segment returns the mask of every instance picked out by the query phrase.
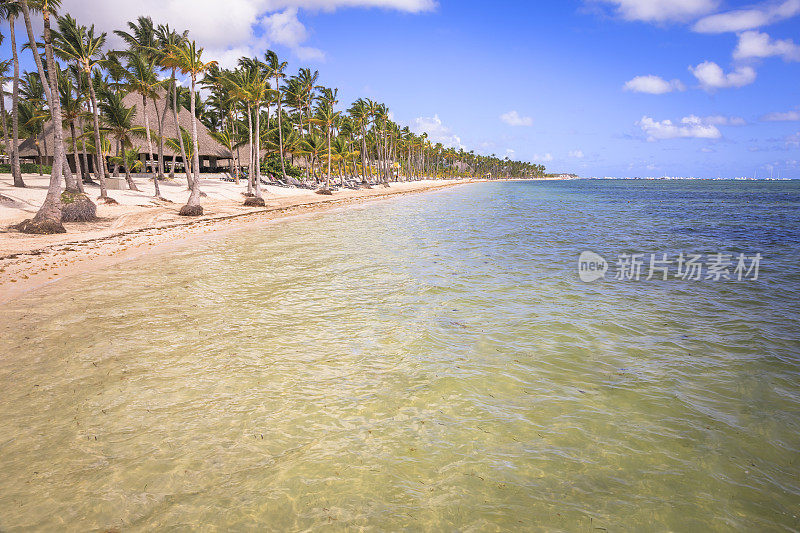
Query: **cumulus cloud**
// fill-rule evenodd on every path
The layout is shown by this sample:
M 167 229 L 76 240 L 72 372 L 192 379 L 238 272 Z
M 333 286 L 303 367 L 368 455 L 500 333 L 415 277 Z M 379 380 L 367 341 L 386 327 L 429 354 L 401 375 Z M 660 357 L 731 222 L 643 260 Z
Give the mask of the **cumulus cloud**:
M 693 27 L 694 31 L 704 33 L 713 33 L 736 32 L 757 28 L 787 19 L 800 14 L 800 0 L 785 0 L 778 2 L 772 1 L 757 6 L 711 15 L 698 20 Z
M 627 91 L 636 92 L 659 95 L 675 91 L 681 91 L 685 90 L 685 86 L 681 81 L 676 79 L 671 81 L 667 81 L 660 77 L 655 75 L 647 75 L 645 76 L 638 76 L 626 82 L 623 88 Z
M 433 117 L 419 117 L 415 119 L 410 126 L 411 131 L 418 135 L 424 133 L 428 133 L 428 139 L 434 144 L 440 143 L 444 146 L 450 148 L 464 148 L 460 137 L 454 134 L 450 128 L 444 125 L 436 113 Z
M 766 114 L 762 118 L 763 121 L 780 122 L 796 121 L 800 121 L 800 111 L 793 110 L 786 112 L 775 112 Z
M 320 61 L 325 59 L 324 52 L 315 48 L 301 45 L 308 39 L 308 31 L 303 23 L 298 18 L 298 9 L 295 7 L 264 17 L 262 22 L 267 38 L 272 42 L 289 47 L 301 61 Z
M 296 19 L 297 9 L 321 10 L 330 12 L 340 8 L 382 8 L 414 13 L 436 9 L 436 0 L 139 0 L 132 2 L 102 0 L 63 0 L 61 12 L 69 13 L 85 24 L 95 24 L 99 30 L 108 32 L 111 47 L 120 43 L 113 34 L 113 30 L 125 28 L 126 24 L 140 16 L 150 16 L 157 23 L 166 23 L 179 30 L 190 29 L 190 36 L 207 49 L 208 57 L 223 58 L 222 65 L 230 65 L 233 54 L 261 55 L 272 43 L 286 44 L 301 58 L 320 59 L 321 51 L 301 46 L 308 34 L 305 27 Z
M 717 0 L 600 0 L 604 2 L 616 5 L 618 14 L 626 20 L 652 22 L 683 21 L 691 20 L 711 12 L 718 4 Z
M 738 44 L 732 56 L 736 59 L 758 59 L 776 56 L 780 56 L 786 61 L 800 61 L 800 46 L 796 45 L 791 39 L 779 40 L 772 40 L 768 34 L 755 31 L 746 31 L 738 35 Z
M 690 70 L 700 83 L 703 88 L 707 90 L 736 87 L 740 87 L 751 84 L 756 80 L 756 72 L 752 67 L 746 66 L 738 67 L 733 71 L 726 74 L 720 66 L 715 63 L 710 61 L 706 61 L 694 67 L 689 67 Z
M 719 139 L 722 135 L 716 125 L 707 122 L 701 117 L 691 115 L 681 119 L 680 123 L 676 124 L 669 120 L 657 121 L 647 116 L 643 116 L 641 120 L 636 123 L 647 136 L 648 142 L 653 142 L 658 140 L 684 138 L 692 138 Z
M 581 159 L 584 158 L 584 154 L 582 150 L 574 150 L 569 152 L 569 157 L 577 159 Z
M 541 155 L 539 154 L 534 154 L 532 159 L 533 161 L 542 163 L 546 162 L 550 162 L 553 160 L 553 156 L 549 153 L 546 153 Z
M 785 138 L 786 145 L 787 147 L 792 146 L 800 147 L 800 132 L 797 132 L 797 133 L 790 135 Z
M 510 126 L 519 127 L 529 127 L 533 125 L 533 118 L 526 116 L 520 116 L 516 110 L 512 110 L 500 116 L 500 119 L 505 123 Z

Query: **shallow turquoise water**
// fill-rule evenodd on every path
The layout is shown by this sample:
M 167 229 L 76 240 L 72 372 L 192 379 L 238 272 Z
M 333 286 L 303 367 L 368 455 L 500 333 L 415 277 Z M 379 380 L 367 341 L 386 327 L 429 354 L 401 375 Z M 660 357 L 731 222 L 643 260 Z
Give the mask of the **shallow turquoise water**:
M 573 181 L 468 185 L 250 229 L 210 239 L 60 283 L 3 307 L 0 328 L 0 530 L 203 529 L 536 530 L 765 530 L 800 530 L 800 267 L 800 185 L 793 183 Z M 583 250 L 594 250 L 612 262 L 622 253 L 762 254 L 758 281 L 621 280 L 579 281 L 577 259 Z

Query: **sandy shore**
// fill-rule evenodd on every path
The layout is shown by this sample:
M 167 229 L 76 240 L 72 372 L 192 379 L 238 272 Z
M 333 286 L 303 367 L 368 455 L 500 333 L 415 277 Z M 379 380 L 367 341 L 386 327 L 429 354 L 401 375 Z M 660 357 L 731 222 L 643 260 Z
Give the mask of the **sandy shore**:
M 313 191 L 267 186 L 263 195 L 268 205 L 264 208 L 247 208 L 242 205 L 245 184 L 238 185 L 212 178 L 204 178 L 201 187 L 207 195 L 203 200 L 204 216 L 195 218 L 180 217 L 176 214 L 188 195 L 185 185 L 178 182 L 160 184 L 162 196 L 175 203 L 155 201 L 152 197 L 153 185 L 137 179 L 141 192 L 123 191 L 109 191 L 109 195 L 118 201 L 118 205 L 98 205 L 98 221 L 90 223 L 64 223 L 67 234 L 49 235 L 24 235 L 7 227 L 33 215 L 44 197 L 48 177 L 25 176 L 27 189 L 12 188 L 9 175 L 0 175 L 0 303 L 7 302 L 31 290 L 73 275 L 97 269 L 141 255 L 159 246 L 195 236 L 221 231 L 234 230 L 246 225 L 393 196 L 433 190 L 470 182 L 466 180 L 449 181 L 431 180 L 390 184 L 390 188 L 380 187 L 363 190 L 341 190 L 330 196 L 317 195 Z M 90 187 L 86 192 L 94 199 L 100 192 Z

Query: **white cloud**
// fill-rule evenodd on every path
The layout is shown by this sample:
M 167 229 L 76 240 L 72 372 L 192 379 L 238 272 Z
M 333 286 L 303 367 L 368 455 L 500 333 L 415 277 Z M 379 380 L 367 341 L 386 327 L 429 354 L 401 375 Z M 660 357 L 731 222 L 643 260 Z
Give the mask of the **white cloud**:
M 190 29 L 190 37 L 206 48 L 208 59 L 217 59 L 226 67 L 236 63 L 233 54 L 260 56 L 272 42 L 291 47 L 299 58 L 320 59 L 322 52 L 312 48 L 301 46 L 309 34 L 296 17 L 297 9 L 332 11 L 341 8 L 383 8 L 413 13 L 436 9 L 436 0 L 138 0 L 134 2 L 103 0 L 63 0 L 60 12 L 72 14 L 82 24 L 95 24 L 99 30 L 109 33 L 109 46 L 119 45 L 119 39 L 112 34 L 113 30 L 126 29 L 128 21 L 133 21 L 140 16 L 150 16 L 156 24 L 165 23 L 179 30 Z
M 644 76 L 638 76 L 626 82 L 623 88 L 627 91 L 637 92 L 651 94 L 663 94 L 675 91 L 681 91 L 685 90 L 685 86 L 681 81 L 676 79 L 671 81 L 667 81 L 660 77 L 655 75 L 648 75 Z
M 542 155 L 538 154 L 534 154 L 532 160 L 540 163 L 553 161 L 553 157 L 550 153 L 546 153 Z
M 795 146 L 800 147 L 800 132 L 797 132 L 797 133 L 790 135 L 785 138 L 785 140 L 787 147 L 790 146 Z
M 444 125 L 438 115 L 431 117 L 419 117 L 415 119 L 409 127 L 415 134 L 420 135 L 423 133 L 428 133 L 428 139 L 434 144 L 441 143 L 443 146 L 451 148 L 464 148 L 459 136 L 455 135 L 450 128 Z
M 800 61 L 800 46 L 796 45 L 791 39 L 779 40 L 772 40 L 768 34 L 755 31 L 746 31 L 738 35 L 739 39 L 738 44 L 733 54 L 734 59 L 750 59 L 754 58 L 758 59 L 776 56 L 780 56 L 786 61 Z
M 600 0 L 606 3 L 616 4 L 618 13 L 627 20 L 632 20 L 650 22 L 683 21 L 693 19 L 711 12 L 718 4 L 717 0 Z
M 689 69 L 698 80 L 703 88 L 707 90 L 735 87 L 741 87 L 753 83 L 756 78 L 756 71 L 751 67 L 747 66 L 739 67 L 734 71 L 726 74 L 720 66 L 713 62 L 707 61 Z
M 520 116 L 516 110 L 512 110 L 500 116 L 500 119 L 505 123 L 510 126 L 519 127 L 529 127 L 533 125 L 533 118 L 525 116 Z
M 683 138 L 694 138 L 717 139 L 722 136 L 720 131 L 715 125 L 705 122 L 703 118 L 692 115 L 682 118 L 678 125 L 669 120 L 657 121 L 647 116 L 643 116 L 641 120 L 636 123 L 647 136 L 648 142 L 653 142 L 657 140 Z
M 749 8 L 711 15 L 700 20 L 693 26 L 694 31 L 704 33 L 713 33 L 736 32 L 762 27 L 800 14 L 800 0 L 784 0 L 779 2 L 773 1 Z
M 778 122 L 785 121 L 800 121 L 800 111 L 793 110 L 786 112 L 774 112 L 763 116 L 761 120 L 768 121 Z
M 703 123 L 718 126 L 742 126 L 746 125 L 746 121 L 740 117 L 730 117 L 719 115 L 714 115 L 712 116 L 708 116 L 701 119 Z
M 574 150 L 569 152 L 569 157 L 573 158 L 580 159 L 584 158 L 584 154 L 582 150 Z
M 306 27 L 297 19 L 298 9 L 296 8 L 288 8 L 282 12 L 275 13 L 263 18 L 262 24 L 270 40 L 276 43 L 284 45 L 293 48 L 298 46 L 307 40 L 308 34 Z

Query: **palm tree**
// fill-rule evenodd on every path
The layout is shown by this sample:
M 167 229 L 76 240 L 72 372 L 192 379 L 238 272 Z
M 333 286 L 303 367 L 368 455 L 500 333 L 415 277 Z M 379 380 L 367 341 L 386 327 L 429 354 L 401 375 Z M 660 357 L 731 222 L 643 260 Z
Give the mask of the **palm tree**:
M 268 50 L 265 55 L 265 63 L 275 81 L 275 90 L 277 93 L 277 112 L 278 124 L 279 146 L 279 153 L 281 165 L 282 179 L 286 179 L 283 138 L 282 117 L 282 99 L 280 91 L 280 81 L 285 78 L 285 70 L 288 65 L 288 62 L 280 62 L 276 53 L 272 50 Z
M 325 142 L 319 135 L 312 133 L 303 138 L 300 148 L 300 153 L 306 155 L 315 181 L 319 182 L 316 172 L 316 163 L 321 157 L 325 150 Z
M 155 61 L 142 51 L 126 53 L 125 83 L 128 89 L 141 95 L 143 114 L 148 150 L 148 163 L 154 161 L 153 154 L 153 146 L 148 111 L 147 101 L 149 97 L 155 102 L 158 95 L 158 90 L 162 84 L 155 73 Z M 159 172 L 153 172 L 154 188 L 154 197 L 161 197 L 158 181 Z M 149 169 L 145 168 L 145 173 Z
M 230 166 L 229 166 L 231 174 L 237 184 L 239 183 L 238 165 L 235 164 L 234 152 L 240 142 L 230 133 L 226 131 L 219 131 L 217 132 L 210 132 L 211 136 L 221 145 L 227 149 L 231 153 Z
M 36 45 L 36 40 L 33 32 L 28 1 L 22 0 L 21 5 L 29 38 L 30 48 L 35 60 L 49 104 L 54 133 L 54 159 L 49 186 L 45 200 L 33 219 L 24 221 L 17 227 L 24 233 L 62 233 L 66 232 L 62 224 L 61 184 L 65 163 L 65 152 L 63 144 L 63 130 L 60 126 L 62 122 L 60 102 L 58 97 L 58 75 L 51 75 L 48 81 Z M 59 0 L 42 0 L 40 5 L 37 5 L 41 12 L 44 28 L 44 41 L 47 69 L 51 74 L 59 72 L 54 59 L 50 21 L 51 10 L 57 8 L 59 4 Z M 68 182 L 68 187 L 74 185 Z M 51 95 L 57 96 L 52 99 Z
M 203 214 L 203 209 L 199 202 L 200 195 L 199 184 L 199 151 L 195 109 L 195 96 L 197 76 L 207 70 L 211 65 L 215 65 L 216 61 L 203 62 L 202 57 L 203 48 L 198 48 L 195 40 L 171 46 L 167 57 L 164 61 L 165 66 L 179 70 L 184 75 L 189 74 L 191 78 L 190 102 L 192 118 L 192 138 L 194 177 L 191 192 L 186 205 L 181 208 L 179 214 L 183 216 L 198 216 Z
M 130 190 L 139 191 L 130 174 L 131 165 L 127 161 L 126 149 L 132 146 L 132 137 L 137 129 L 132 123 L 136 113 L 136 106 L 129 108 L 123 105 L 123 98 L 120 94 L 111 92 L 99 102 L 103 124 L 103 131 L 115 140 L 118 148 L 117 158 L 122 155 L 126 174 L 126 180 Z M 160 198 L 157 180 L 155 180 L 156 193 L 155 197 Z
M 41 149 L 40 140 L 44 124 L 48 117 L 48 113 L 44 109 L 40 103 L 30 100 L 21 100 L 18 107 L 19 131 L 23 136 L 34 139 L 34 143 L 37 151 L 39 162 L 39 176 L 43 174 L 42 168 L 43 160 Z
M 101 146 L 99 120 L 99 113 L 96 93 L 92 78 L 92 74 L 95 68 L 102 60 L 102 48 L 106 39 L 106 33 L 95 35 L 94 25 L 88 27 L 75 25 L 71 27 L 65 25 L 60 27 L 60 39 L 56 48 L 60 56 L 73 60 L 80 64 L 87 78 L 87 83 L 89 91 L 93 120 L 95 140 L 95 146 Z M 108 199 L 104 178 L 108 175 L 101 149 L 96 154 L 96 174 L 99 178 L 102 199 Z
M 70 75 L 62 72 L 60 75 L 59 86 L 59 94 L 61 103 L 64 125 L 70 128 L 72 147 L 76 169 L 78 190 L 84 193 L 82 171 L 77 147 L 76 124 L 77 120 L 83 113 L 83 95 L 78 91 L 73 83 Z
M 159 25 L 156 31 L 158 44 L 158 48 L 156 56 L 158 65 L 164 68 L 170 68 L 164 64 L 169 56 L 169 52 L 172 46 L 178 46 L 187 40 L 188 30 L 180 33 L 171 29 L 168 25 Z M 176 69 L 171 66 L 171 74 L 169 82 L 168 89 L 172 97 L 171 105 L 176 131 L 178 131 L 180 127 L 178 115 L 180 107 L 178 103 L 176 73 Z M 190 165 L 187 159 L 185 146 L 183 142 L 183 137 L 179 135 L 179 139 L 180 151 L 186 174 L 187 182 L 187 186 L 191 187 L 191 177 L 189 171 Z M 174 178 L 175 158 L 173 156 L 173 163 L 170 170 L 170 176 Z M 168 98 L 165 97 L 165 107 L 162 116 L 162 121 L 166 114 Z M 172 152 L 178 154 L 177 149 Z
M 327 160 L 328 166 L 326 180 L 325 190 L 330 191 L 331 159 L 331 142 L 332 130 L 335 123 L 340 114 L 338 111 L 334 111 L 334 106 L 338 103 L 337 96 L 339 90 L 323 89 L 320 104 L 315 114 L 314 118 L 310 119 L 315 123 L 324 126 L 327 143 Z
M 11 113 L 12 127 L 11 149 L 10 158 L 14 187 L 25 187 L 21 172 L 19 154 L 19 120 L 18 116 L 19 96 L 19 60 L 17 50 L 15 24 L 21 8 L 18 3 L 3 2 L 0 5 L 0 17 L 7 19 L 9 24 L 9 32 L 13 66 L 12 97 L 12 109 Z
M 126 180 L 131 190 L 138 191 L 132 178 L 130 173 L 143 166 L 143 163 L 138 158 L 138 150 L 134 148 L 128 149 L 123 148 L 122 152 L 118 155 L 111 158 L 111 161 L 115 164 L 122 166 L 126 175 Z
M 2 118 L 3 140 L 3 147 L 6 154 L 10 157 L 11 153 L 11 149 L 8 132 L 7 117 L 5 106 L 5 93 L 4 88 L 5 84 L 8 80 L 8 71 L 11 65 L 11 60 L 4 61 L 0 61 L 0 118 Z M 3 37 L 0 33 L 0 45 L 3 41 Z

